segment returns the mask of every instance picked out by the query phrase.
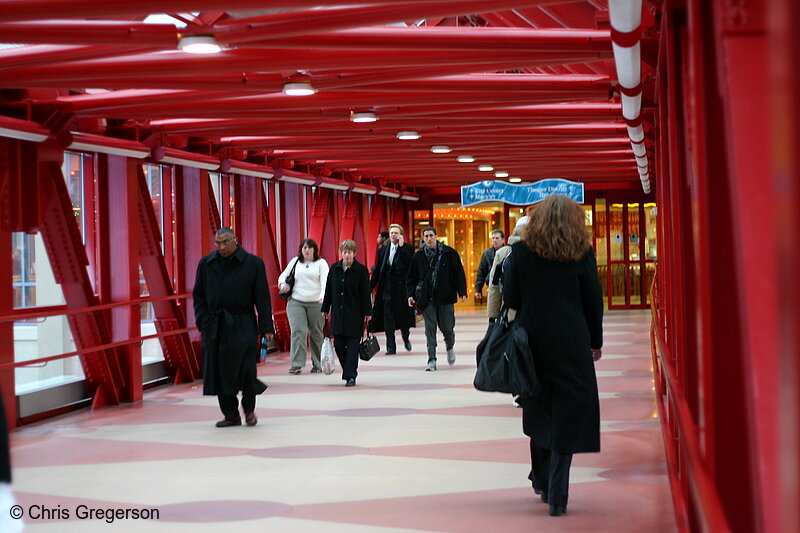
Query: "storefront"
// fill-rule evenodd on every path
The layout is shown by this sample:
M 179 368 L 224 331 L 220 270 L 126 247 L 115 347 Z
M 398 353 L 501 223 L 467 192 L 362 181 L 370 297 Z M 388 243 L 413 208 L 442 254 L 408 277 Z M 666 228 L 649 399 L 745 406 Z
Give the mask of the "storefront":
M 430 225 L 436 228 L 440 240 L 458 251 L 464 263 L 469 299 L 461 306 L 475 306 L 474 286 L 481 255 L 491 244 L 491 231 L 501 229 L 507 237 L 519 218 L 524 215 L 526 206 L 534 204 L 552 193 L 566 193 L 581 204 L 585 214 L 586 227 L 592 236 L 604 299 L 607 309 L 625 309 L 646 308 L 649 304 L 649 289 L 653 278 L 657 258 L 656 231 L 657 208 L 655 203 L 648 202 L 642 193 L 588 191 L 584 197 L 583 186 L 564 180 L 548 180 L 544 185 L 521 194 L 503 181 L 504 189 L 491 198 L 489 180 L 476 190 L 474 186 L 469 199 L 463 191 L 461 202 L 433 202 L 430 209 L 413 210 L 411 221 L 413 244 L 419 246 L 423 228 Z M 511 197 L 509 203 L 502 198 L 503 194 Z

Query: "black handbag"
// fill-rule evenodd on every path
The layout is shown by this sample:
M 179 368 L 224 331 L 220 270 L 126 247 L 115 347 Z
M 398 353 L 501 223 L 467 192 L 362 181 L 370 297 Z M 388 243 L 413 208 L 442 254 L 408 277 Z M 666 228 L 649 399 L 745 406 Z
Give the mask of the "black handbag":
M 288 285 L 289 289 L 283 292 L 278 293 L 279 298 L 283 300 L 289 300 L 291 296 L 295 282 L 295 277 L 294 275 L 297 264 L 299 261 L 298 257 L 289 275 L 285 278 L 284 283 Z
M 476 389 L 488 392 L 502 392 L 524 397 L 534 396 L 540 392 L 541 386 L 536 373 L 532 354 L 528 342 L 527 332 L 516 320 L 510 323 L 507 318 L 508 308 L 504 307 L 497 318 L 484 344 L 473 384 Z
M 376 337 L 374 334 L 368 332 L 369 328 L 368 324 L 365 328 L 365 338 L 360 343 L 358 353 L 360 359 L 366 361 L 371 360 L 380 350 L 380 346 Z

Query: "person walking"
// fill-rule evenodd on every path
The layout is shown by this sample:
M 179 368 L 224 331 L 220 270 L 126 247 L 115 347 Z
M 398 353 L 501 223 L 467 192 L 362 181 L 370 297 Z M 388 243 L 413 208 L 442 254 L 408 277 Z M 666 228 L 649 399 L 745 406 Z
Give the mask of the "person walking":
M 291 260 L 278 279 L 279 291 L 283 293 L 292 291 L 286 306 L 286 312 L 290 327 L 291 335 L 290 353 L 291 353 L 289 374 L 300 374 L 306 363 L 307 351 L 307 338 L 311 353 L 312 365 L 311 373 L 322 372 L 320 358 L 323 339 L 323 319 L 319 310 L 324 297 L 329 269 L 327 262 L 319 256 L 319 248 L 315 241 L 307 238 L 301 242 L 297 256 Z M 294 283 L 291 287 L 285 282 L 292 273 L 294 274 Z
M 537 374 L 541 384 L 541 393 L 533 397 L 519 399 L 523 406 L 523 431 L 529 437 L 532 466 L 529 478 L 535 491 L 550 505 L 550 515 L 559 516 L 567 511 L 569 472 L 573 454 L 600 451 L 600 427 L 599 402 L 594 363 L 601 358 L 603 304 L 595 257 L 580 206 L 563 195 L 553 195 L 544 200 L 534 212 L 521 241 L 513 245 L 508 265 L 504 272 L 503 298 L 509 307 L 518 310 L 517 319 L 527 332 Z
M 418 303 L 424 307 L 423 312 L 428 355 L 428 360 L 425 371 L 437 371 L 436 340 L 437 327 L 441 330 L 445 341 L 448 364 L 453 365 L 456 359 L 454 349 L 455 337 L 454 330 L 455 324 L 454 305 L 459 299 L 463 301 L 467 298 L 466 278 L 461 259 L 456 250 L 438 241 L 436 228 L 429 226 L 422 231 L 426 246 L 414 254 L 406 281 L 406 293 L 409 306 L 414 307 Z M 417 287 L 427 295 L 428 305 L 418 301 Z
M 329 271 L 325 294 L 321 309 L 325 320 L 331 318 L 331 333 L 334 337 L 334 348 L 343 370 L 342 378 L 348 387 L 355 386 L 358 373 L 358 353 L 360 341 L 365 331 L 372 312 L 368 272 L 366 266 L 355 260 L 356 244 L 354 240 L 344 240 L 340 246 L 341 260 L 333 264 Z
M 392 355 L 396 353 L 396 345 L 395 330 L 400 329 L 405 349 L 410 352 L 412 348 L 409 336 L 411 327 L 415 326 L 414 309 L 408 306 L 406 294 L 406 279 L 414 252 L 414 247 L 404 242 L 403 227 L 398 224 L 393 224 L 389 226 L 390 244 L 381 248 L 376 268 L 371 277 L 370 286 L 371 290 L 377 289 L 373 310 L 373 318 L 371 324 L 372 332 L 386 331 L 386 355 Z
M 476 303 L 481 303 L 483 299 L 482 292 L 483 286 L 486 285 L 488 292 L 490 270 L 493 264 L 496 252 L 505 245 L 505 235 L 503 231 L 499 229 L 495 229 L 491 233 L 492 246 L 485 250 L 482 255 L 476 274 L 475 289 L 475 299 Z
M 204 395 L 216 395 L 224 418 L 216 423 L 217 427 L 240 426 L 238 391 L 242 392 L 241 403 L 247 425 L 254 426 L 258 422 L 255 412 L 256 396 L 266 391 L 267 385 L 257 379 L 256 365 L 258 356 L 259 336 L 264 336 L 269 342 L 275 332 L 264 263 L 260 258 L 245 251 L 237 242 L 236 234 L 229 228 L 223 227 L 215 235 L 216 250 L 199 260 L 193 292 L 193 301 L 196 325 L 201 333 L 203 358 Z

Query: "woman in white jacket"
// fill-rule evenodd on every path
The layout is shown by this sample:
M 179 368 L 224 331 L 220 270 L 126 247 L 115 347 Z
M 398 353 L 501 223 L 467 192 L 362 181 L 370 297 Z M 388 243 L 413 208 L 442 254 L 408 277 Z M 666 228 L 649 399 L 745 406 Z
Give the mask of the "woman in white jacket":
M 291 296 L 287 303 L 286 310 L 291 332 L 291 345 L 290 349 L 291 359 L 289 374 L 299 374 L 306 363 L 306 340 L 308 335 L 312 361 L 312 373 L 321 372 L 320 356 L 323 339 L 323 318 L 321 312 L 321 305 L 324 296 L 329 267 L 326 261 L 319 257 L 319 246 L 311 239 L 304 239 L 300 245 L 297 257 L 293 258 L 278 278 L 278 286 L 281 293 L 291 290 Z M 286 282 L 286 278 L 294 272 L 294 284 L 291 288 Z

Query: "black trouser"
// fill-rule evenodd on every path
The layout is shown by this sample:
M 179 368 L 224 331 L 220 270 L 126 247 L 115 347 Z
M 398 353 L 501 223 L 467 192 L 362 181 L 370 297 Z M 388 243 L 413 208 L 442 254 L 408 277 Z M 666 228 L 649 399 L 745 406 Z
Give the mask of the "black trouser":
M 569 471 L 571 466 L 572 454 L 563 454 L 540 447 L 531 437 L 530 442 L 530 449 L 532 468 L 529 478 L 532 482 L 534 488 L 547 494 L 549 503 L 555 505 L 566 506 L 568 501 Z
M 341 335 L 334 335 L 334 348 L 338 359 L 343 369 L 342 380 L 356 379 L 358 373 L 357 370 L 359 358 L 358 353 L 360 342 L 360 337 L 348 337 Z
M 383 300 L 383 314 L 384 328 L 386 336 L 386 352 L 396 352 L 395 330 L 400 329 L 403 341 L 408 343 L 409 339 L 409 328 L 397 328 L 392 306 L 392 300 Z
M 227 420 L 234 420 L 240 417 L 238 410 L 239 406 L 239 401 L 237 395 L 218 395 L 218 400 L 221 411 Z M 247 394 L 243 393 L 241 403 L 245 414 L 254 412 L 256 401 L 254 394 Z

